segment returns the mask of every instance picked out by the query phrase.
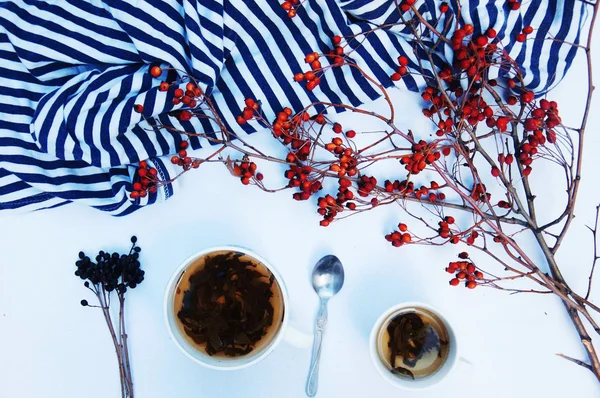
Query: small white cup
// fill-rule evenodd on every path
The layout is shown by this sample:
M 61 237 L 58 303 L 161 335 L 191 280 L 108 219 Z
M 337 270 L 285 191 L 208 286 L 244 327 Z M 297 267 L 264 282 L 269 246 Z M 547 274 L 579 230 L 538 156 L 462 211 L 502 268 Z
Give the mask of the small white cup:
M 174 273 L 167 285 L 164 301 L 164 312 L 166 325 L 171 338 L 179 349 L 189 358 L 197 363 L 209 368 L 217 370 L 236 370 L 248 367 L 261 361 L 267 357 L 283 339 L 298 347 L 308 346 L 307 336 L 293 329 L 288 328 L 289 306 L 288 291 L 279 273 L 269 262 L 247 249 L 234 246 L 220 246 L 203 250 L 191 256 L 180 265 Z M 282 320 L 278 330 L 268 345 L 242 356 L 234 357 L 211 356 L 197 347 L 191 344 L 178 326 L 174 309 L 174 297 L 177 286 L 183 274 L 194 261 L 207 254 L 220 251 L 234 251 L 241 252 L 263 264 L 273 275 L 280 288 L 283 304 L 283 311 Z
M 459 358 L 457 340 L 453 328 L 444 315 L 437 309 L 427 304 L 416 302 L 408 302 L 395 305 L 383 313 L 376 322 L 371 332 L 369 342 L 369 348 L 373 364 L 381 376 L 392 384 L 400 388 L 408 390 L 421 390 L 429 388 L 436 385 L 449 375 L 456 365 Z M 447 358 L 440 368 L 435 372 L 428 376 L 414 380 L 403 378 L 392 373 L 388 364 L 383 362 L 379 352 L 378 345 L 380 330 L 386 326 L 399 312 L 421 309 L 431 312 L 443 322 L 448 332 L 449 342 L 449 350 Z

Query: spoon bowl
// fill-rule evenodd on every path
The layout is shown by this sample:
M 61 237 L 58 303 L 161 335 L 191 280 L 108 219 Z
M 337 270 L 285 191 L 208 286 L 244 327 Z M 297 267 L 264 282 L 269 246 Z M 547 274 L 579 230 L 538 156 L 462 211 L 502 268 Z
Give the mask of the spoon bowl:
M 322 299 L 329 299 L 338 293 L 341 289 L 344 282 L 344 270 L 341 262 L 335 255 L 327 255 L 319 260 L 313 269 L 312 278 L 313 287 L 318 296 Z

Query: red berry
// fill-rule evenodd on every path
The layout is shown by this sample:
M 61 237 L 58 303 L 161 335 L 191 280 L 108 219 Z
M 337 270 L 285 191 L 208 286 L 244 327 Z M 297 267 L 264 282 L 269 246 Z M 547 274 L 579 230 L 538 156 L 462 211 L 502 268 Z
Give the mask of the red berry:
M 180 112 L 178 118 L 181 121 L 187 121 L 191 120 L 192 116 L 192 114 L 191 112 L 187 110 L 184 110 Z
M 533 101 L 535 97 L 534 93 L 530 91 L 527 91 L 521 95 L 521 101 L 525 103 L 529 103 Z
M 522 33 L 521 33 L 517 35 L 516 35 L 515 39 L 517 42 L 521 42 L 521 43 L 525 41 L 526 39 L 526 35 Z
M 448 3 L 444 2 L 440 4 L 439 9 L 441 13 L 446 13 L 449 9 Z
M 531 34 L 533 31 L 534 30 L 532 26 L 528 26 L 524 28 L 523 28 L 522 32 L 527 35 Z
M 403 232 L 406 232 L 408 228 L 406 224 L 402 223 L 401 222 L 398 226 L 399 230 Z
M 474 281 L 469 281 L 466 283 L 466 287 L 470 289 L 474 289 L 477 285 L 478 284 Z
M 158 66 L 152 66 L 150 70 L 150 74 L 155 78 L 158 78 L 162 73 L 162 69 Z
M 338 134 L 342 133 L 342 128 L 341 124 L 337 123 L 334 123 L 333 128 L 334 133 Z
M 146 177 L 148 172 L 146 169 L 139 169 L 138 171 L 138 175 L 143 178 L 144 177 Z
M 398 57 L 398 61 L 399 65 L 404 67 L 408 66 L 409 62 L 409 60 L 405 55 L 404 57 L 403 55 Z
M 476 44 L 481 47 L 486 46 L 484 45 L 488 44 L 488 37 L 481 35 L 482 36 L 478 36 L 476 40 Z
M 332 41 L 335 45 L 339 45 L 342 39 L 340 36 L 336 35 L 337 36 L 333 36 Z
M 178 164 L 180 159 L 178 156 L 173 156 L 171 159 L 172 164 Z
M 144 109 L 143 105 L 139 104 L 135 104 L 134 107 L 134 111 L 138 113 L 142 113 L 144 110 Z
M 179 147 L 180 145 L 180 149 L 187 149 L 189 145 L 189 142 L 187 141 L 181 141 Z
M 184 95 L 184 91 L 180 88 L 178 88 L 174 90 L 174 96 L 177 97 L 182 97 Z
M 390 77 L 392 81 L 397 81 L 401 80 L 402 76 L 398 73 L 393 73 Z
M 455 278 L 454 278 L 450 280 L 449 284 L 452 286 L 456 286 L 460 283 L 459 279 Z
M 303 73 L 298 73 L 294 75 L 294 79 L 296 82 L 300 82 L 304 80 L 305 77 Z
M 159 86 L 159 90 L 163 92 L 168 90 L 169 88 L 169 84 L 166 82 L 161 82 Z
M 487 37 L 490 38 L 495 38 L 497 36 L 497 32 L 493 28 L 489 28 L 486 32 Z
M 350 130 L 346 132 L 346 137 L 351 139 L 354 138 L 355 138 L 356 134 L 357 133 L 353 130 Z
M 493 166 L 491 170 L 491 174 L 495 177 L 498 177 L 500 175 L 500 171 L 498 167 L 494 166 Z
M 325 220 L 321 220 L 320 222 L 320 226 L 326 227 L 329 226 L 330 222 L 331 221 Z
M 135 199 L 139 198 L 139 193 L 138 191 L 134 191 L 130 193 L 130 197 L 131 199 Z

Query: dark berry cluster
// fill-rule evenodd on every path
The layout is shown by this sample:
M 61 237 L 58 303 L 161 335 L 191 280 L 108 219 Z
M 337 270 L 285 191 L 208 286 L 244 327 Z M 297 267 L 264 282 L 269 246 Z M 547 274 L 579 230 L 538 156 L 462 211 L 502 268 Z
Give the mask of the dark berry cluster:
M 126 293 L 127 288 L 134 288 L 143 281 L 145 272 L 140 269 L 139 253 L 142 249 L 136 245 L 137 239 L 134 235 L 131 239 L 132 245 L 129 254 L 110 253 L 100 250 L 94 261 L 83 252 L 79 252 L 79 259 L 76 263 L 77 269 L 74 274 L 85 281 L 84 285 L 90 289 L 90 283 L 96 291 L 105 291 L 110 292 L 115 290 L 120 294 Z M 87 300 L 82 300 L 82 305 L 88 305 Z

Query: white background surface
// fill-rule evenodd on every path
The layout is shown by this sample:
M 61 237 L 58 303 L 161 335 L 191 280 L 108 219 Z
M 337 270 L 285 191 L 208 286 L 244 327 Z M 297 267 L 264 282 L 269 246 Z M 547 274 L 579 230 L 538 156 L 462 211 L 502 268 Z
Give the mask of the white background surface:
M 206 397 L 302 397 L 311 351 L 282 344 L 264 361 L 246 370 L 230 373 L 205 369 L 187 359 L 169 339 L 163 320 L 162 303 L 166 282 L 178 265 L 196 251 L 215 245 L 234 244 L 250 248 L 277 266 L 289 289 L 291 326 L 310 334 L 318 302 L 308 279 L 313 265 L 323 254 L 337 254 L 346 268 L 346 285 L 330 303 L 328 328 L 322 355 L 319 397 L 565 397 L 599 397 L 600 387 L 590 372 L 555 356 L 557 352 L 584 359 L 584 353 L 560 302 L 550 296 L 508 294 L 490 289 L 449 288 L 444 268 L 460 249 L 453 247 L 434 249 L 420 246 L 394 248 L 382 238 L 402 217 L 397 207 L 383 208 L 320 228 L 314 204 L 291 201 L 291 191 L 271 195 L 242 185 L 219 164 L 204 166 L 182 178 L 179 193 L 165 204 L 150 207 L 125 218 L 114 218 L 82 206 L 72 205 L 49 211 L 0 218 L 0 398 L 61 397 L 115 398 L 120 396 L 117 361 L 101 312 L 80 306 L 79 300 L 93 298 L 73 274 L 78 250 L 94 255 L 99 249 L 125 251 L 132 233 L 138 236 L 142 251 L 141 261 L 148 277 L 141 286 L 128 294 L 128 325 L 137 398 Z M 462 353 L 473 365 L 459 365 L 452 378 L 432 390 L 421 392 L 401 392 L 380 377 L 370 362 L 367 340 L 371 327 L 380 314 L 392 304 L 417 299 L 439 307 L 454 323 Z M 593 222 L 594 206 L 600 199 L 598 184 L 598 154 L 600 150 L 600 100 L 597 96 L 588 129 L 583 180 L 574 224 L 558 259 L 574 289 L 584 290 L 591 258 L 591 237 L 584 226 Z M 580 112 L 585 72 L 581 54 L 567 78 L 548 98 L 558 100 L 564 120 L 574 125 Z M 402 113 L 398 125 L 403 128 L 420 126 L 424 121 L 413 104 L 419 96 L 394 90 L 393 97 Z M 250 141 L 259 146 L 273 143 L 267 134 L 257 134 Z M 553 176 L 540 174 L 542 183 L 552 184 Z M 600 77 L 600 56 L 596 53 L 596 75 Z M 599 285 L 593 297 L 600 302 Z

